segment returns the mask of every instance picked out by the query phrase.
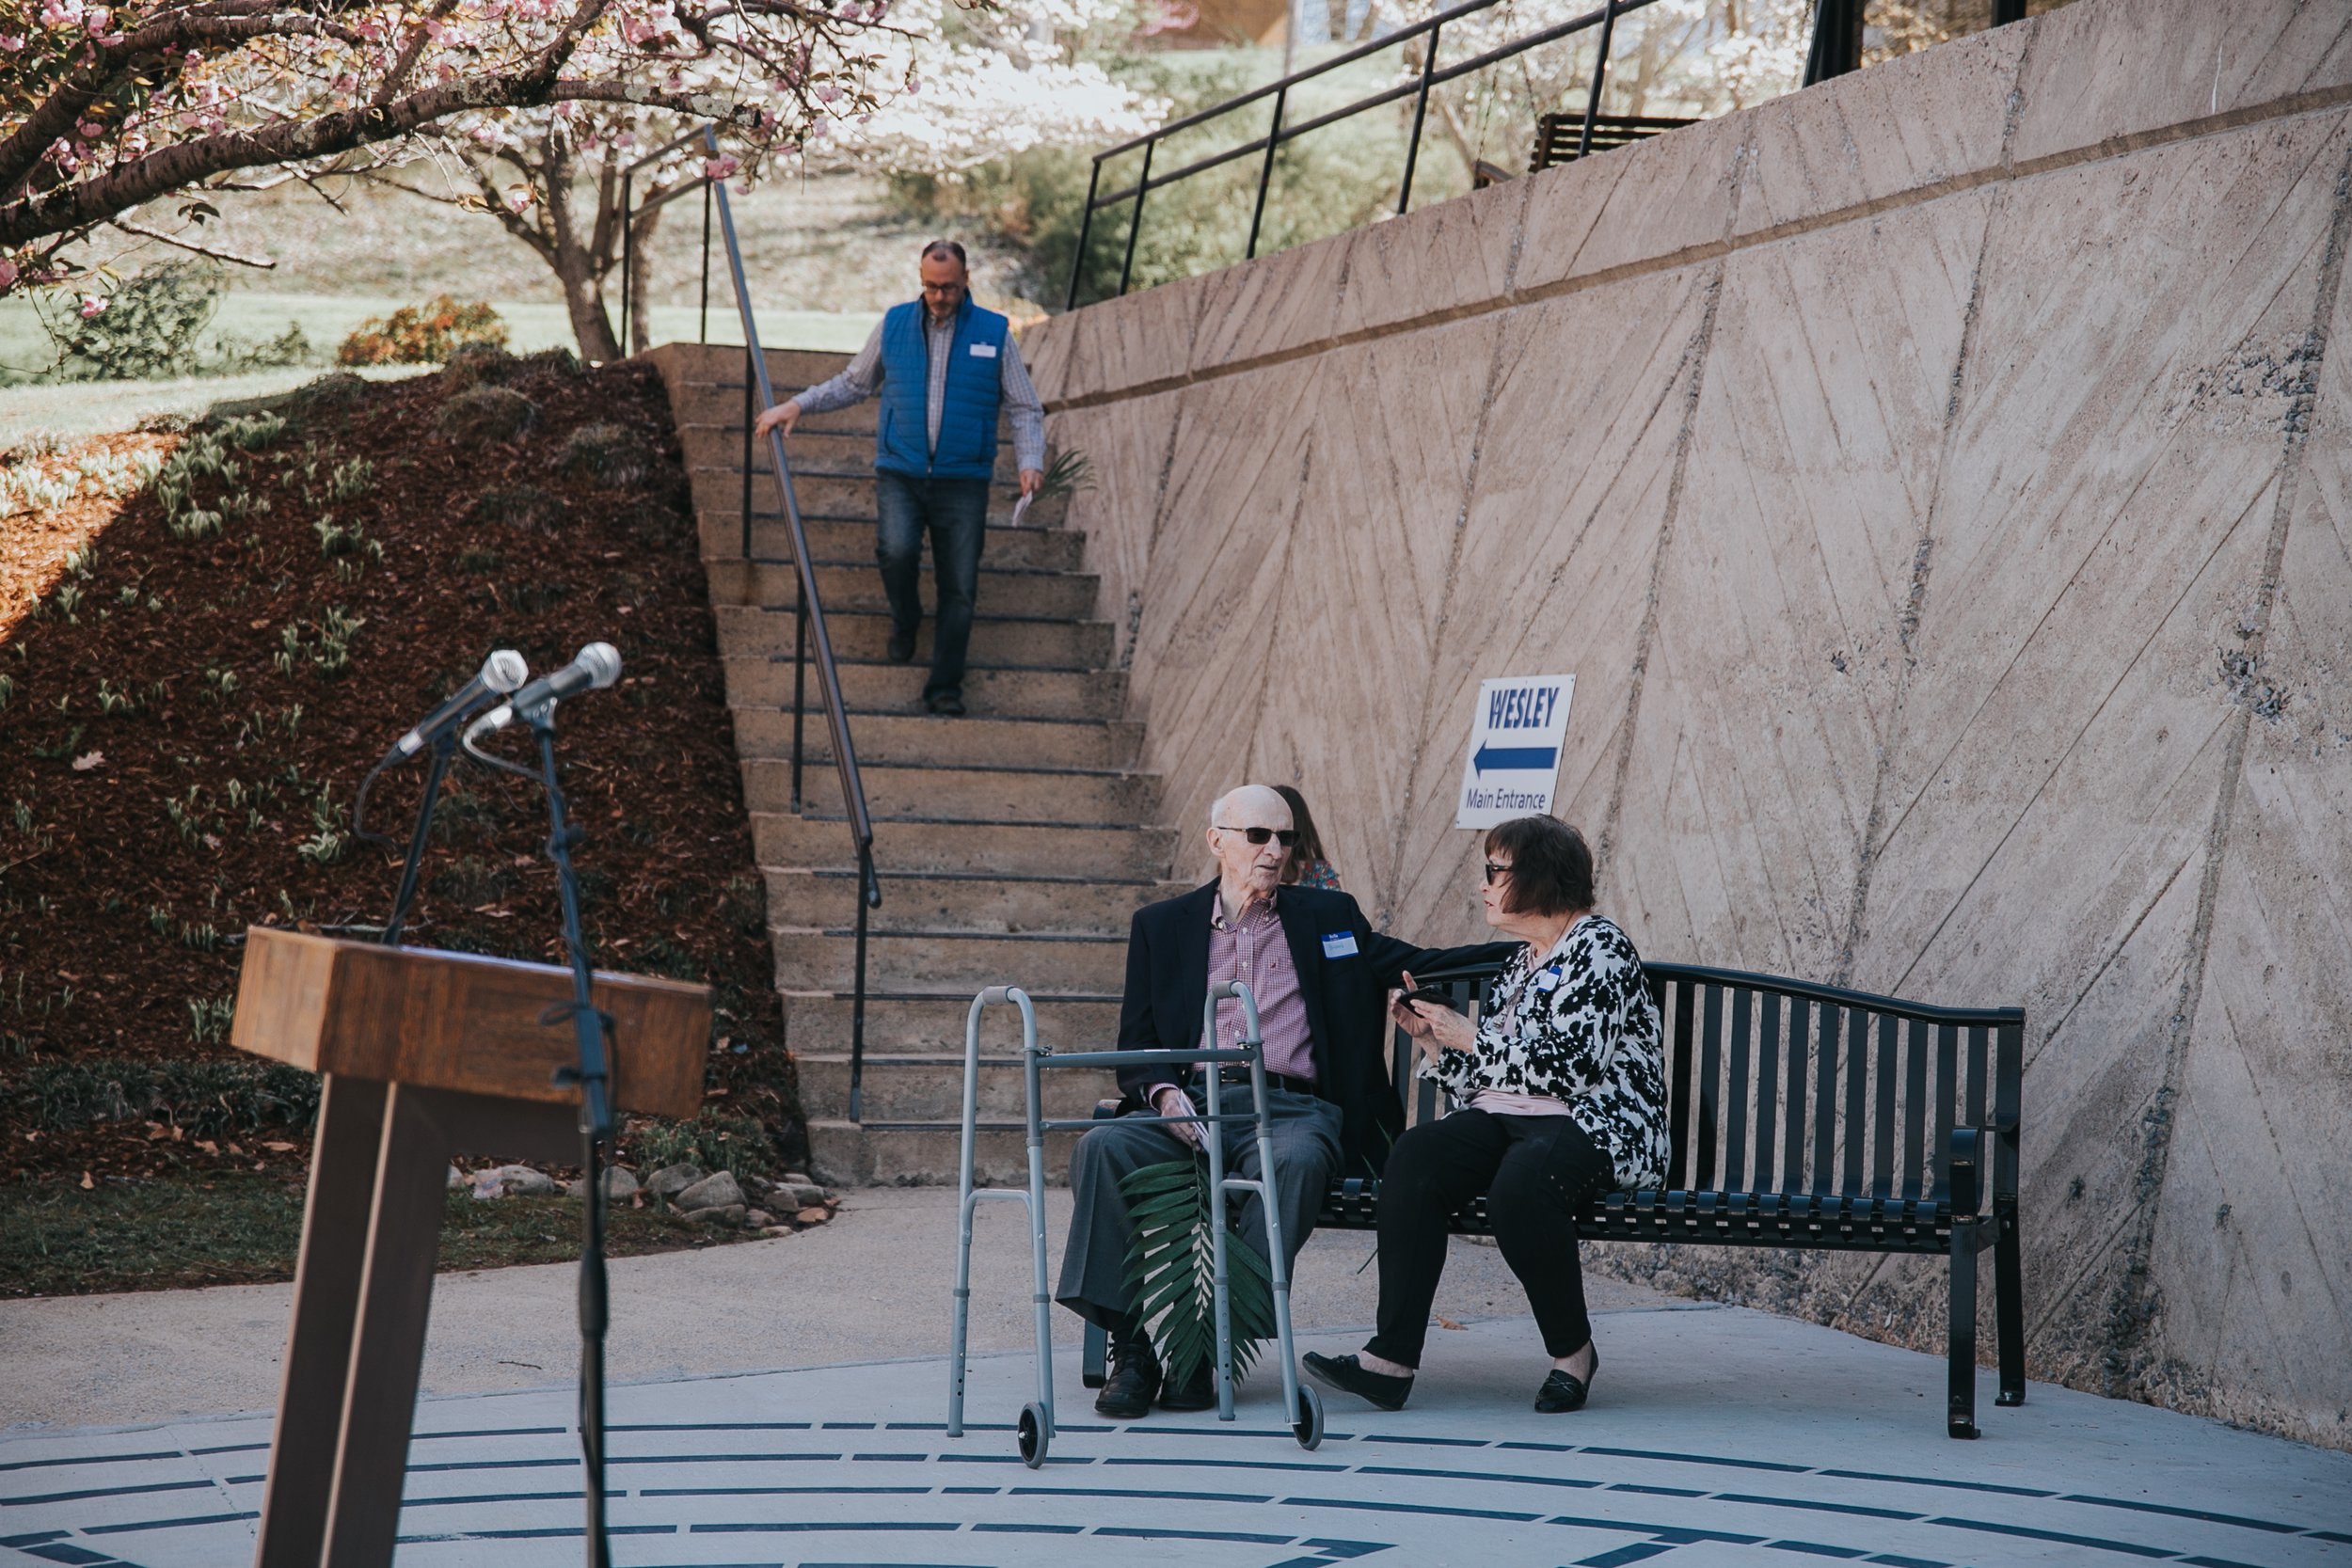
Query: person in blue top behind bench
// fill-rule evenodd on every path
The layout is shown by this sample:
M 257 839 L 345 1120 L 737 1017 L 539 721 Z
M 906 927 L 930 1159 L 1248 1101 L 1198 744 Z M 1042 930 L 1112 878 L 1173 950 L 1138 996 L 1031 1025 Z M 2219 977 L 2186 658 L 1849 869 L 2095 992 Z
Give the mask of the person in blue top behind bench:
M 789 437 L 802 416 L 834 410 L 876 395 L 882 398 L 875 460 L 879 521 L 877 554 L 892 620 L 887 654 L 894 663 L 913 660 L 921 615 L 918 581 L 924 534 L 930 535 L 937 595 L 933 657 L 922 701 L 933 714 L 963 714 L 962 685 L 988 505 L 988 487 L 997 460 L 999 411 L 1009 412 L 1022 496 L 1034 497 L 1043 480 L 1042 410 L 1005 316 L 971 303 L 964 249 L 953 240 L 933 240 L 920 253 L 921 298 L 891 309 L 843 372 L 761 414 L 754 426 L 758 437 L 778 426 Z

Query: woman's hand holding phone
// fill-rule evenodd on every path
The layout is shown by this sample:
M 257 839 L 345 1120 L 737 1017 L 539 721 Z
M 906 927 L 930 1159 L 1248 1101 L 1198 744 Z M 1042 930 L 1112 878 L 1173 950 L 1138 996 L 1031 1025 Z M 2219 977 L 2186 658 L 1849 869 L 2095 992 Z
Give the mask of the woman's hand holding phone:
M 1404 991 L 1391 1000 L 1391 1016 L 1397 1026 L 1413 1037 L 1424 1056 L 1434 1064 L 1446 1049 L 1467 1049 L 1474 1042 L 1475 1031 L 1470 1021 L 1454 1010 L 1440 993 L 1419 991 L 1409 972 L 1403 974 Z

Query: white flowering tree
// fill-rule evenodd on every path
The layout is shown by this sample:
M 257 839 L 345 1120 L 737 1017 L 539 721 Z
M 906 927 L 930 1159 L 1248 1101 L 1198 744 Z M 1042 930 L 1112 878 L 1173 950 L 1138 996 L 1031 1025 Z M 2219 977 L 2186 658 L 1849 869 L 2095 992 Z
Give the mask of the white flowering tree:
M 564 148 L 606 146 L 650 116 L 723 123 L 729 160 L 795 146 L 818 121 L 874 106 L 863 73 L 905 33 L 886 18 L 887 0 L 0 0 L 0 291 L 78 282 L 65 248 L 107 226 L 214 255 L 201 239 L 208 192 L 393 168 L 440 145 L 527 144 L 536 116 L 542 147 L 555 128 Z M 542 197 L 549 209 L 568 203 L 568 184 L 554 179 L 538 188 L 499 189 L 494 205 L 511 216 Z

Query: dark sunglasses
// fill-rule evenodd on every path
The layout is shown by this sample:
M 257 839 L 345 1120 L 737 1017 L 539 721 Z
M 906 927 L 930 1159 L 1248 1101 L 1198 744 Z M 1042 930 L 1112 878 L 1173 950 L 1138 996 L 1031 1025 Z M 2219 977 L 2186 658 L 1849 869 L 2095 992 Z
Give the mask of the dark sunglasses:
M 1486 884 L 1491 885 L 1501 878 L 1507 877 L 1512 869 L 1510 865 L 1488 861 L 1483 863 Z
M 1270 841 L 1278 843 L 1285 848 L 1295 847 L 1299 837 L 1297 830 L 1273 830 L 1262 827 L 1235 828 L 1220 826 L 1217 831 L 1243 833 L 1250 845 L 1262 847 Z

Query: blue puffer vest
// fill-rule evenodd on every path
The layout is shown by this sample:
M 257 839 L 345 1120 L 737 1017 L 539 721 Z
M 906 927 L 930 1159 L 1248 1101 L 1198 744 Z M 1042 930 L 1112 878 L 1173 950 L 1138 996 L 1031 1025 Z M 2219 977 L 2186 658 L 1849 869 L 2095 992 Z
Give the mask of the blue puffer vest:
M 914 477 L 991 479 L 994 467 L 1001 393 L 1001 357 L 1009 326 L 1006 316 L 976 307 L 967 295 L 959 314 L 945 389 L 937 451 L 930 451 L 927 397 L 929 364 L 925 327 L 926 308 L 920 300 L 895 307 L 884 317 L 882 338 L 882 382 L 875 465 L 878 469 Z

